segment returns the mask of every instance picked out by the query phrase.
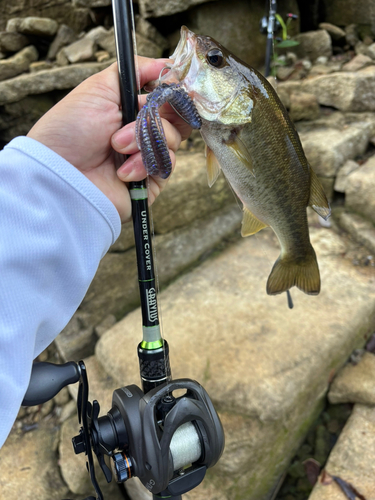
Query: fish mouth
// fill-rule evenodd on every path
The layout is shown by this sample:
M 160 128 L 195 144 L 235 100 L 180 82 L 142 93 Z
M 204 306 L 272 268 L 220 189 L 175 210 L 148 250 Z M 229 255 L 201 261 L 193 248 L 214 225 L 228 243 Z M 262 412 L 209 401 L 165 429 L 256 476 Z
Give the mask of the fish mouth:
M 196 35 L 185 26 L 182 26 L 180 39 L 173 53 L 169 58 L 171 61 L 171 65 L 167 64 L 160 73 L 159 79 L 150 82 L 143 88 L 149 92 L 153 90 L 162 83 L 172 84 L 173 83 L 181 83 L 189 71 L 194 52 L 194 48 L 196 43 Z

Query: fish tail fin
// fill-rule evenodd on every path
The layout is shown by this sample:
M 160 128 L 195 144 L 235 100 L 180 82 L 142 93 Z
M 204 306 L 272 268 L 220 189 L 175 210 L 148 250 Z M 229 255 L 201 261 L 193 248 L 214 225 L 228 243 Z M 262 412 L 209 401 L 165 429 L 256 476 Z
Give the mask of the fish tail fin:
M 295 261 L 287 255 L 283 257 L 280 256 L 275 263 L 267 282 L 267 294 L 272 295 L 279 294 L 286 291 L 292 287 L 296 286 L 305 293 L 311 295 L 317 295 L 320 291 L 320 274 L 314 249 L 311 247 L 311 252 L 308 253 L 303 260 Z

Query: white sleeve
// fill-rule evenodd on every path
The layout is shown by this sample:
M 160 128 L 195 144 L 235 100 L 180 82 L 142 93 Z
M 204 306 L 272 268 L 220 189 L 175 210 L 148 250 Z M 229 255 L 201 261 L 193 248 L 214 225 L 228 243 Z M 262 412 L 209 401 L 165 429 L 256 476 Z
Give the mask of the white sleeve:
M 4 442 L 13 424 L 29 382 L 33 359 L 48 346 L 66 325 L 84 297 L 102 258 L 120 234 L 121 224 L 117 210 L 105 195 L 78 170 L 50 149 L 36 141 L 26 137 L 18 137 L 9 143 L 0 153 L 0 448 Z

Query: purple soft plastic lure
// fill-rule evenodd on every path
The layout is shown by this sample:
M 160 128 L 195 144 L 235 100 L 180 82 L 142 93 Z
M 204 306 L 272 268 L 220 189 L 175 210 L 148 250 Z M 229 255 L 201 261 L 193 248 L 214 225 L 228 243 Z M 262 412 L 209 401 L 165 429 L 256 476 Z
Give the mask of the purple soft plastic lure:
M 165 179 L 170 175 L 172 169 L 172 165 L 162 123 L 159 113 L 159 109 L 164 103 L 168 102 L 183 119 L 194 129 L 200 129 L 202 124 L 201 119 L 192 100 L 183 88 L 177 84 L 162 84 L 149 94 L 145 104 L 139 113 L 136 122 L 136 136 L 137 144 L 141 152 L 143 162 L 149 175 L 158 175 Z

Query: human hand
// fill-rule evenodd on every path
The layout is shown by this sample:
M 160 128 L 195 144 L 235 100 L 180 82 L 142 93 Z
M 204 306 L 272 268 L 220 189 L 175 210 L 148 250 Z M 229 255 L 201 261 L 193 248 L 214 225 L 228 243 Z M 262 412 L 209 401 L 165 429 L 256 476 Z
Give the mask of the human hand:
M 53 150 L 77 168 L 89 179 L 112 201 L 119 213 L 122 223 L 131 219 L 131 202 L 129 192 L 125 183 L 145 179 L 146 174 L 135 138 L 135 122 L 122 127 L 122 119 L 117 63 L 94 75 L 83 82 L 52 108 L 33 126 L 28 135 Z M 166 104 L 160 111 L 173 167 L 175 166 L 175 153 L 181 141 L 189 136 L 191 128 Z M 157 78 L 166 61 L 162 59 L 156 60 L 138 56 L 141 88 L 149 81 Z M 149 188 L 149 203 L 152 203 L 168 181 L 157 177 L 150 177 Z M 114 150 L 130 156 L 122 166 L 116 171 Z M 139 97 L 140 107 L 145 104 L 146 95 Z

